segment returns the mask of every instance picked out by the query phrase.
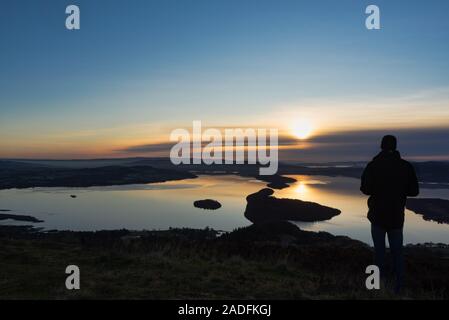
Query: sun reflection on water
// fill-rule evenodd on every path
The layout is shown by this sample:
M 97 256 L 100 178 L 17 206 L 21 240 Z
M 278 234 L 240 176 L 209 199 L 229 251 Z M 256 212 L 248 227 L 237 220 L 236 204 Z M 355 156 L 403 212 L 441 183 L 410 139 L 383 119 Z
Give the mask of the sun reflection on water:
M 309 189 L 309 188 L 305 182 L 299 181 L 296 185 L 294 189 L 294 191 L 297 195 L 302 196 L 306 195 L 308 193 Z

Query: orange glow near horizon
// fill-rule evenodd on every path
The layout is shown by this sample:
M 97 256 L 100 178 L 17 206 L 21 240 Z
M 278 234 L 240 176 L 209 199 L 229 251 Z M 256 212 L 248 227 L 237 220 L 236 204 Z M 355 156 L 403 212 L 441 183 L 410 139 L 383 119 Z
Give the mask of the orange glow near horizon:
M 170 148 L 176 142 L 169 142 L 170 131 L 177 128 L 183 128 L 192 133 L 192 124 L 187 122 L 158 125 L 148 123 L 140 123 L 107 128 L 76 130 L 37 130 L 40 128 L 32 128 L 34 132 L 28 128 L 9 128 L 0 143 L 0 158 L 57 159 L 83 159 L 106 158 L 145 157 L 162 157 L 169 156 Z M 376 127 L 366 124 L 357 126 L 353 124 L 344 126 L 337 122 L 331 125 L 324 114 L 320 119 L 317 115 L 304 113 L 300 115 L 291 113 L 288 117 L 278 117 L 272 116 L 274 122 L 264 123 L 256 120 L 248 126 L 240 126 L 233 123 L 226 125 L 217 123 L 215 127 L 221 132 L 228 128 L 279 128 L 279 150 L 299 149 L 304 150 L 329 147 L 331 143 L 322 142 L 316 143 L 315 138 L 324 135 L 353 134 L 360 130 L 379 130 L 380 126 Z M 433 157 L 426 155 L 416 155 L 418 160 L 441 159 L 447 159 L 448 155 L 440 152 Z M 448 128 L 449 124 L 442 126 L 434 125 L 433 127 L 419 126 L 412 127 L 404 126 L 396 128 L 396 130 L 427 128 Z M 204 121 L 203 131 L 212 127 L 212 123 Z M 254 148 L 234 146 L 233 149 L 238 150 L 243 149 L 247 151 Z M 228 149 L 223 145 L 223 151 Z

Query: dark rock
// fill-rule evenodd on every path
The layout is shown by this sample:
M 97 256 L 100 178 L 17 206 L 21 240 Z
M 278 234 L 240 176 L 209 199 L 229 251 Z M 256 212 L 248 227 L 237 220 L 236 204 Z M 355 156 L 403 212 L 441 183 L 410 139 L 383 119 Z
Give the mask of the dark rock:
M 435 221 L 441 223 L 449 224 L 449 200 L 439 199 L 425 198 L 411 199 L 407 199 L 406 208 L 418 214 L 422 215 L 424 220 L 428 220 Z
M 295 221 L 311 222 L 327 220 L 341 213 L 341 211 L 337 209 L 324 206 L 316 203 L 293 199 L 279 199 L 272 196 L 274 192 L 272 189 L 264 188 L 258 192 L 250 195 L 247 198 L 247 204 L 245 212 L 245 217 L 253 223 L 260 223 L 270 221 L 288 220 Z
M 70 195 L 71 198 L 77 198 L 77 196 L 75 195 Z
M 199 200 L 194 202 L 194 205 L 195 207 L 209 210 L 216 210 L 220 208 L 221 208 L 221 204 L 218 201 L 210 199 L 207 199 L 203 200 Z

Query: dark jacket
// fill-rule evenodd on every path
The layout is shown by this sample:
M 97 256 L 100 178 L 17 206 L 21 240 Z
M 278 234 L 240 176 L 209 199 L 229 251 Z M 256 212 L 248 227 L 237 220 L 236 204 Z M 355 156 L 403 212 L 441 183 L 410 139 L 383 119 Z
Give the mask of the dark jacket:
M 395 151 L 382 151 L 367 165 L 362 175 L 360 190 L 365 194 L 370 196 L 368 200 L 368 219 L 374 224 L 389 230 L 402 228 L 404 223 L 404 209 L 406 202 L 407 196 L 417 196 L 419 193 L 419 186 L 415 171 L 412 165 L 401 158 L 399 152 Z

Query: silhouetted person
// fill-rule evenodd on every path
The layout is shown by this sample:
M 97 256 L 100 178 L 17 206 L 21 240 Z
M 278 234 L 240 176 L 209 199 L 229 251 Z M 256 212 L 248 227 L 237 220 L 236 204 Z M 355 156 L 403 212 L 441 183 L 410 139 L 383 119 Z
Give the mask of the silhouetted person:
M 370 196 L 368 200 L 368 218 L 371 223 L 371 230 L 375 251 L 375 263 L 379 268 L 382 276 L 384 275 L 385 245 L 385 236 L 388 235 L 389 246 L 394 260 L 394 270 L 396 278 L 395 292 L 399 292 L 403 281 L 403 239 L 404 209 L 406 202 L 407 196 L 417 196 L 419 192 L 418 182 L 414 168 L 410 163 L 402 159 L 397 149 L 397 141 L 395 137 L 391 135 L 387 135 L 382 138 L 381 147 L 382 151 L 367 165 L 363 173 L 361 181 L 361 191 L 365 194 Z

